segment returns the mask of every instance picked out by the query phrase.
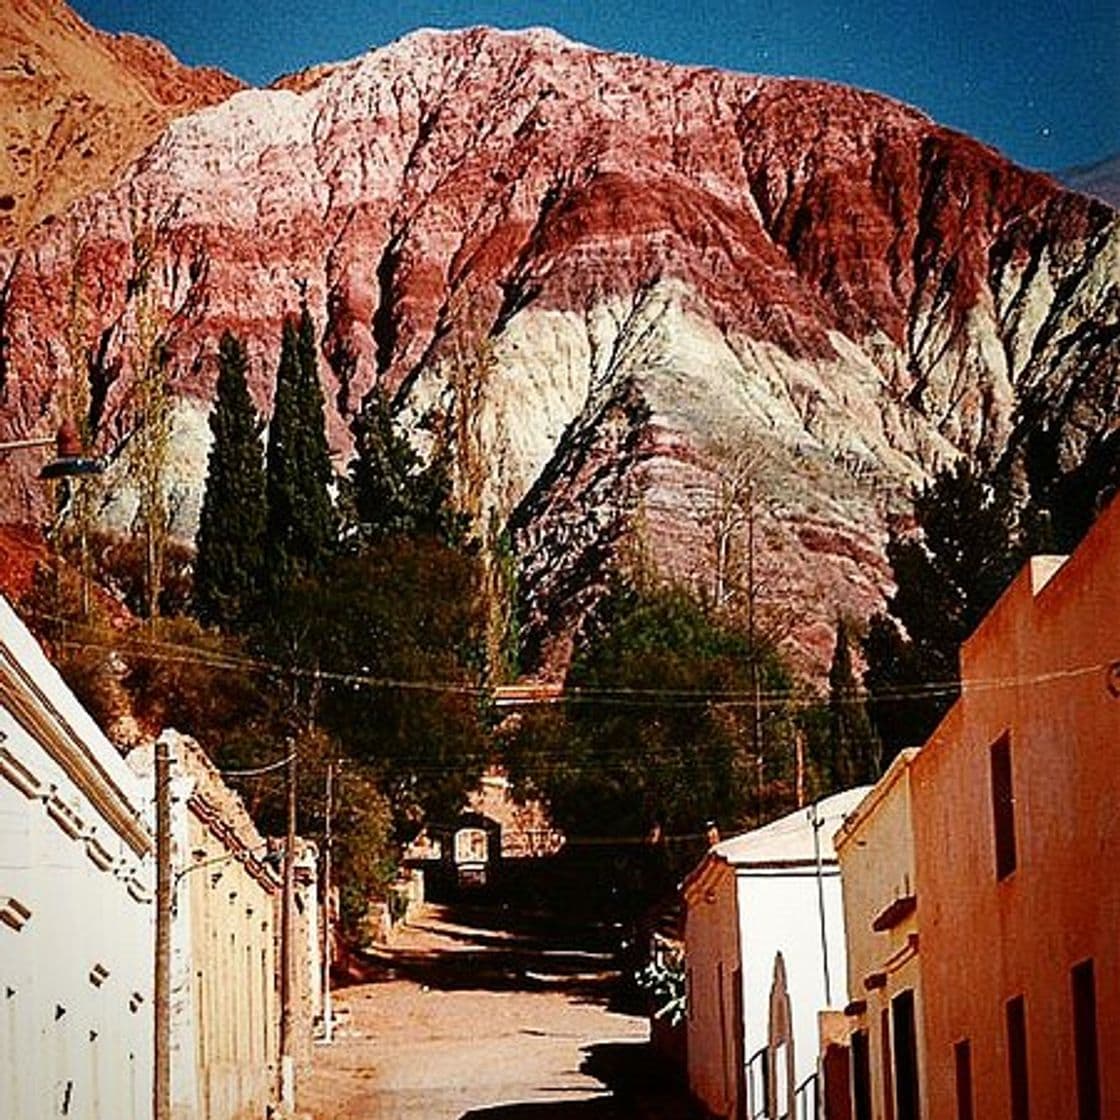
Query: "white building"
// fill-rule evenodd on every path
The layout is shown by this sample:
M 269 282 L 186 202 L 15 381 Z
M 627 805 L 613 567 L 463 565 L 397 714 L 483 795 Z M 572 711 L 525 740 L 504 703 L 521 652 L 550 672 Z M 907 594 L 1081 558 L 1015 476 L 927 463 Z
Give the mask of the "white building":
M 168 729 L 161 736 L 170 760 L 172 865 L 173 871 L 170 990 L 171 1106 L 173 1120 L 237 1120 L 263 1116 L 275 1095 L 278 1065 L 275 943 L 281 882 L 265 861 L 267 846 L 241 802 L 194 740 Z M 146 787 L 154 786 L 154 744 L 149 743 L 131 751 L 128 764 L 142 777 Z
M 6 601 L 0 596 L 0 1117 L 24 1120 L 63 1116 L 94 1120 L 138 1120 L 151 1114 L 154 857 L 150 830 L 143 814 L 148 792 L 61 679 Z
M 723 1118 L 816 1117 L 815 1082 L 819 1044 L 818 1013 L 834 1002 L 845 1003 L 845 945 L 841 885 L 831 838 L 870 787 L 842 792 L 757 829 L 716 844 L 684 881 L 685 945 L 688 991 L 687 1048 L 690 1090 L 711 1115 Z

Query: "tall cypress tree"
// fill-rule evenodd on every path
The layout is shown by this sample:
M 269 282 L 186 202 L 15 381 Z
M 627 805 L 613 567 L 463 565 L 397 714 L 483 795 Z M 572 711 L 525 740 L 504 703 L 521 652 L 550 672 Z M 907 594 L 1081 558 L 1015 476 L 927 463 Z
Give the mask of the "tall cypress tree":
M 309 310 L 304 302 L 298 324 L 290 317 L 285 320 L 267 455 L 267 541 L 268 585 L 275 592 L 284 589 L 295 579 L 320 572 L 335 544 L 335 517 L 329 490 L 332 474 L 325 431 L 324 401 L 318 375 L 314 330 Z
M 838 621 L 834 654 L 829 673 L 829 754 L 828 767 L 834 788 L 845 788 L 865 782 L 874 781 L 878 774 L 878 744 L 856 677 L 853 663 L 848 622 L 842 618 Z
M 892 530 L 886 551 L 897 587 L 886 612 L 872 617 L 864 644 L 867 667 L 868 708 L 889 761 L 901 747 L 923 744 L 959 694 L 959 649 L 1010 582 L 1026 555 L 1016 507 L 1007 478 L 1000 474 L 989 477 L 976 470 L 966 459 L 958 463 L 939 472 L 932 483 L 914 493 L 914 513 L 920 533 L 903 535 Z
M 301 516 L 299 525 L 304 547 L 304 559 L 310 571 L 318 571 L 329 555 L 335 550 L 338 527 L 331 492 L 334 476 L 326 434 L 325 405 L 319 374 L 314 324 L 305 300 L 302 304 L 298 335 L 299 381 L 299 407 L 301 420 L 303 489 L 300 507 Z
M 373 389 L 351 427 L 355 442 L 355 458 L 350 462 L 346 488 L 349 538 L 360 545 L 397 536 L 429 536 L 453 546 L 460 546 L 469 535 L 469 519 L 456 511 L 451 499 L 452 488 L 447 450 L 439 450 L 425 466 L 405 435 L 397 429 L 389 401 L 380 387 Z
M 194 610 L 200 621 L 237 627 L 244 621 L 260 585 L 263 569 L 266 514 L 265 481 L 261 441 L 262 424 L 248 392 L 246 356 L 241 342 L 227 330 L 220 340 L 216 402 L 208 421 L 213 438 L 209 456 L 207 477 L 196 540 L 197 552 L 194 574 Z

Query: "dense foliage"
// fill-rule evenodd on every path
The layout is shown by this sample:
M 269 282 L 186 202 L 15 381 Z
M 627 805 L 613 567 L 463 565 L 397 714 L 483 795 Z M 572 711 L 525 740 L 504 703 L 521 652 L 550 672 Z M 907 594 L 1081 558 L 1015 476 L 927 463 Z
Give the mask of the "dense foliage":
M 1042 423 L 1031 430 L 1026 443 L 1025 463 L 1031 506 L 1029 512 L 1036 550 L 1068 553 L 1074 549 L 1100 510 L 1120 489 L 1120 427 L 1089 439 L 1081 459 L 1065 471 L 1061 467 L 1061 433 Z
M 273 410 L 268 437 L 266 477 L 267 516 L 266 531 L 266 589 L 276 597 L 295 581 L 320 571 L 335 548 L 337 523 L 330 493 L 333 475 L 326 438 L 324 404 L 318 374 L 314 328 L 306 302 L 302 306 L 298 324 L 289 316 L 284 323 Z
M 61 559 L 43 570 L 27 605 L 48 631 L 56 658 L 102 723 L 124 734 L 154 734 L 167 725 L 196 737 L 243 795 L 260 828 L 273 833 L 284 830 L 284 768 L 276 765 L 293 748 L 298 756 L 298 829 L 322 836 L 327 760 L 336 778 L 335 852 L 345 914 L 354 920 L 392 872 L 397 840 L 411 837 L 425 819 L 450 817 L 459 811 L 488 758 L 488 721 L 483 695 L 489 619 L 482 554 L 453 502 L 445 454 L 424 462 L 395 427 L 387 402 L 375 392 L 355 425 L 356 453 L 335 509 L 312 319 L 305 303 L 298 318 L 285 321 L 267 456 L 262 456 L 261 427 L 247 390 L 245 351 L 231 334 L 221 339 L 217 398 L 210 422 L 214 437 L 199 532 L 193 598 L 197 619 L 182 614 L 190 601 L 179 581 L 164 580 L 161 594 L 179 613 L 136 626 L 122 614 L 118 624 L 84 602 L 80 573 Z M 148 592 L 142 573 L 144 541 L 98 542 L 94 567 L 129 602 Z
M 963 459 L 957 465 L 945 469 L 914 495 L 915 532 L 892 530 L 887 551 L 897 588 L 887 605 L 887 611 L 872 618 L 864 644 L 869 709 L 888 761 L 901 747 L 922 744 L 959 694 L 958 649 L 987 613 L 1018 570 L 1027 552 L 1011 487 L 1003 476 L 987 477 Z
M 446 450 L 439 449 L 425 465 L 407 437 L 397 429 L 386 394 L 377 386 L 366 400 L 351 428 L 355 443 L 355 458 L 351 461 L 343 492 L 347 543 L 352 548 L 393 538 L 430 536 L 451 543 L 462 542 L 470 528 L 451 502 L 452 487 Z
M 587 645 L 576 656 L 567 675 L 565 701 L 555 709 L 527 714 L 507 747 L 513 776 L 546 800 L 557 824 L 573 837 L 642 838 L 655 825 L 670 835 L 702 835 L 706 822 L 716 819 L 726 828 L 762 815 L 775 792 L 774 782 L 789 774 L 791 723 L 784 705 L 792 684 L 790 674 L 772 649 L 751 650 L 746 635 L 707 611 L 692 595 L 676 587 L 617 585 L 599 607 Z M 761 703 L 756 733 L 754 691 L 756 669 Z
M 833 658 L 829 672 L 829 711 L 827 749 L 821 760 L 824 779 L 830 790 L 839 790 L 874 781 L 878 777 L 881 767 L 881 748 L 870 719 L 854 667 L 851 643 L 851 623 L 842 617 L 838 620 Z
M 241 342 L 227 331 L 221 339 L 215 404 L 209 419 L 213 440 L 209 455 L 207 476 L 196 540 L 197 550 L 194 571 L 194 611 L 205 623 L 237 626 L 245 619 L 259 591 L 263 575 L 266 510 L 261 438 L 263 427 L 249 395 L 246 377 L 247 362 Z
M 445 816 L 458 810 L 485 763 L 485 728 L 479 691 L 481 612 L 474 591 L 477 582 L 476 559 L 431 538 L 399 538 L 332 561 L 319 576 L 296 583 L 275 603 L 256 634 L 257 650 L 277 670 L 274 689 L 287 697 L 294 727 L 311 719 L 334 735 L 349 757 L 367 766 L 391 802 L 399 828 L 417 827 L 425 816 Z

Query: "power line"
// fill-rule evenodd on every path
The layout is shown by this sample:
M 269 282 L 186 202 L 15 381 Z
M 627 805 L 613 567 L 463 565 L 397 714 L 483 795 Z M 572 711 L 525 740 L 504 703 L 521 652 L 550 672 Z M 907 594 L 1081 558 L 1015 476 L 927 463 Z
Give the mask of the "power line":
M 260 776 L 278 770 L 287 765 L 291 759 L 298 756 L 298 751 L 292 751 L 285 757 L 273 763 L 255 768 L 243 769 L 219 769 L 219 773 L 224 777 L 249 777 Z
M 193 646 L 130 635 L 120 644 L 63 637 L 57 644 L 66 648 L 89 649 L 122 654 L 132 652 L 150 660 L 305 679 L 373 689 L 392 689 L 489 699 L 493 690 L 461 681 L 425 680 L 284 664 L 260 657 L 199 649 Z M 804 708 L 827 702 L 827 698 L 793 688 L 764 690 L 759 693 L 746 689 L 726 689 L 619 686 L 599 688 L 571 685 L 548 701 L 628 707 L 689 707 L 713 705 L 731 707 Z M 890 702 L 1038 685 L 1106 671 L 1114 663 L 1107 661 L 1088 665 L 1064 667 L 1037 674 L 927 681 L 876 692 L 861 688 L 852 693 L 852 700 Z M 28 613 L 43 620 L 80 628 L 83 624 L 33 611 Z M 532 697 L 507 702 L 508 708 L 535 707 L 541 703 Z
M 150 660 L 197 665 L 217 669 L 234 669 L 380 689 L 393 689 L 489 698 L 491 690 L 480 686 L 450 681 L 409 679 L 284 665 L 262 659 L 199 656 L 189 647 L 150 646 L 138 641 L 122 646 L 66 638 L 57 643 L 63 647 L 121 653 L 134 652 Z M 629 687 L 600 689 L 577 686 L 566 688 L 559 699 L 572 703 L 591 703 L 622 706 L 690 707 L 710 704 L 729 707 L 754 707 L 757 697 L 748 690 L 678 689 Z M 1107 671 L 1110 661 L 1028 675 L 923 682 L 880 692 L 858 689 L 852 695 L 852 700 L 890 701 L 942 696 L 1040 684 Z M 764 690 L 757 698 L 764 707 L 808 707 L 827 702 L 827 698 L 790 689 Z M 537 706 L 539 702 L 530 698 L 510 701 L 510 708 Z

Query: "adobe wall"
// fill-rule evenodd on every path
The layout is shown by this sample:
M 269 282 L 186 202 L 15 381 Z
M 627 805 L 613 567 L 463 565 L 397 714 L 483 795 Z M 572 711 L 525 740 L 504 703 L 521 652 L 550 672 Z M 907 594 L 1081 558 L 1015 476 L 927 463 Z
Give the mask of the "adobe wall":
M 1120 502 L 1114 502 L 1070 560 L 1036 559 L 1023 572 L 962 650 L 963 699 L 913 763 L 916 868 L 920 889 L 921 951 L 929 1115 L 955 1115 L 954 1042 L 970 1039 L 975 1116 L 1010 1115 L 1005 1002 L 1018 994 L 1025 999 L 1032 1116 L 1076 1116 L 1070 968 L 1088 957 L 1095 961 L 1103 1115 L 1120 1114 L 1120 1037 L 1109 1026 L 1120 1021 L 1120 894 L 1114 866 L 1120 854 L 1120 699 L 1110 692 L 1109 666 L 1120 656 Z M 997 882 L 989 748 L 1006 732 L 1010 738 L 1017 868 Z
M 738 1087 L 737 1070 L 739 1059 L 736 1023 L 738 1003 L 733 986 L 739 962 L 739 933 L 735 872 L 723 861 L 710 856 L 695 880 L 686 887 L 685 943 L 686 947 L 688 1006 L 686 1023 L 689 1090 L 713 1117 L 735 1118 Z

